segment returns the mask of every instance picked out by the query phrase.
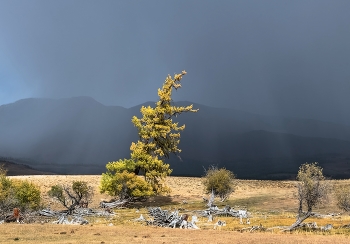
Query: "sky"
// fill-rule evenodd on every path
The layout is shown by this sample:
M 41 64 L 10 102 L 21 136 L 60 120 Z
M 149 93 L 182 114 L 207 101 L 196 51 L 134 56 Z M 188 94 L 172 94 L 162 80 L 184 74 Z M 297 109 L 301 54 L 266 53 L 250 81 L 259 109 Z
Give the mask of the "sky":
M 111 0 L 97 1 L 81 0 L 58 1 L 44 0 L 0 0 L 0 105 L 31 97 L 60 98 L 79 96 L 90 96 L 103 104 L 130 107 L 144 102 L 157 100 L 157 91 L 168 74 L 173 75 L 185 69 L 188 73 L 182 80 L 182 88 L 174 93 L 174 100 L 184 100 L 215 107 L 226 107 L 261 114 L 307 118 L 350 124 L 350 113 L 348 107 L 350 101 L 350 1 L 308 0 L 283 1 L 219 0 L 133 1 Z

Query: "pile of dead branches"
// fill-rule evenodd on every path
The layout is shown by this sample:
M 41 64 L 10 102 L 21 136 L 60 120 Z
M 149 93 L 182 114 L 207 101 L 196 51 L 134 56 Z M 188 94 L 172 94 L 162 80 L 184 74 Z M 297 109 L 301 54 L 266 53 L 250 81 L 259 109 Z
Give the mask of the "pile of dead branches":
M 104 210 L 95 210 L 88 208 L 77 208 L 72 212 L 71 216 L 71 220 L 68 220 L 68 212 L 66 211 L 55 211 L 48 209 L 44 209 L 39 211 L 38 214 L 42 216 L 58 218 L 58 220 L 54 221 L 53 222 L 53 223 L 58 224 L 82 224 L 80 225 L 88 224 L 88 221 L 82 217 L 89 216 L 102 217 L 106 217 L 115 216 L 113 215 L 115 214 L 110 211 Z
M 150 225 L 162 227 L 168 227 L 177 228 L 175 227 L 183 228 L 200 229 L 196 226 L 196 222 L 198 221 L 196 216 L 192 216 L 192 221 L 190 222 L 188 221 L 188 217 L 190 217 L 186 214 L 180 215 L 178 210 L 173 211 L 171 212 L 167 210 L 163 210 L 159 207 L 153 207 L 149 208 L 148 207 L 148 212 L 152 219 L 150 220 L 145 220 L 148 226 L 149 225 Z
M 311 222 L 309 223 L 302 223 L 296 227 L 292 229 L 291 228 L 287 228 L 282 231 L 292 231 L 300 229 L 302 230 L 319 231 L 329 231 L 334 228 L 332 224 L 328 224 L 324 226 L 321 226 L 319 227 L 316 222 Z
M 61 215 L 58 220 L 53 222 L 53 224 L 68 224 L 85 225 L 89 223 L 89 222 L 81 216 L 74 216 L 69 220 L 67 215 L 69 214 L 65 213 Z
M 219 209 L 217 206 L 213 205 L 207 209 L 203 210 L 198 210 L 195 212 L 199 213 L 197 214 L 203 217 L 216 216 L 224 216 L 228 217 L 228 216 L 240 218 L 248 218 L 250 217 L 250 213 L 245 210 L 234 210 L 236 209 L 229 207 L 231 206 L 226 206 L 222 209 Z
M 96 210 L 88 208 L 78 208 L 74 210 L 73 209 L 72 216 L 78 216 L 76 215 L 83 216 L 92 216 L 101 217 L 110 216 L 114 216 L 114 213 L 110 212 L 112 211 L 102 210 Z M 44 216 L 51 217 L 55 217 L 60 216 L 63 214 L 67 214 L 67 211 L 55 211 L 48 209 L 45 209 L 38 211 L 38 214 Z

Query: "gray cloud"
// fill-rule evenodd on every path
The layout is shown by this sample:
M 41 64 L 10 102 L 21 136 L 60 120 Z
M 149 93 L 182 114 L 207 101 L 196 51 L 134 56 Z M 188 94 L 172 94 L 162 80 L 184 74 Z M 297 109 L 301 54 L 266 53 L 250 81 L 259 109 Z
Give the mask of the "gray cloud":
M 83 95 L 90 96 L 105 104 L 111 105 L 132 106 L 150 100 L 156 100 L 156 90 L 167 75 L 186 69 L 189 73 L 183 82 L 183 89 L 175 94 L 176 100 L 188 100 L 213 106 L 228 107 L 259 113 L 294 116 L 334 121 L 350 124 L 350 116 L 347 106 L 350 102 L 350 60 L 349 1 L 206 1 L 149 1 L 145 2 L 113 1 L 0 1 L 0 66 L 1 104 L 25 97 L 67 97 Z

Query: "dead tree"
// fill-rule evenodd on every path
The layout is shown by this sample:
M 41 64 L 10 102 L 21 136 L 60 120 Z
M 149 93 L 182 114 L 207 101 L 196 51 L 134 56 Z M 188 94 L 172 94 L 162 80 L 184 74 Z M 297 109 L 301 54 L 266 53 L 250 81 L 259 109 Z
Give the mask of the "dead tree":
M 213 203 L 214 203 L 215 195 L 213 188 L 209 199 L 207 205 L 209 208 L 212 207 Z
M 310 164 L 306 163 L 301 165 L 298 172 L 297 179 L 299 181 L 297 186 L 298 190 L 297 196 L 299 205 L 298 208 L 298 214 L 296 222 L 292 226 L 285 230 L 292 230 L 296 228 L 300 227 L 301 223 L 312 215 L 312 209 L 316 206 L 328 200 L 328 195 L 330 187 L 327 181 L 326 182 L 322 172 L 322 168 L 316 163 L 312 163 Z M 303 207 L 306 207 L 306 212 L 303 211 Z

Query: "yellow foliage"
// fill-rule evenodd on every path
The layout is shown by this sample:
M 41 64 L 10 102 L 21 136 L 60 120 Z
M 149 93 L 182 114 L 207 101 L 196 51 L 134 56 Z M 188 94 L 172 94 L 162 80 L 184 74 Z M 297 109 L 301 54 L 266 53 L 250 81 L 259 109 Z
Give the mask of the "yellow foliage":
M 10 207 L 8 208 L 16 207 L 36 209 L 40 207 L 41 201 L 41 195 L 40 188 L 34 184 L 28 181 L 17 180 L 13 180 L 9 179 L 6 175 L 6 171 L 0 169 L 0 207 Z
M 206 174 L 202 181 L 205 188 L 205 192 L 210 194 L 213 190 L 215 196 L 220 196 L 221 200 L 225 200 L 234 190 L 235 186 L 235 175 L 230 171 L 224 168 L 219 169 L 214 167 L 211 167 L 210 169 L 206 171 Z
M 133 173 L 125 170 L 114 174 L 107 173 L 102 175 L 100 190 L 104 193 L 105 192 L 113 196 L 119 196 L 120 199 L 129 198 L 136 198 L 152 196 L 154 194 L 153 191 L 152 186 L 140 177 L 137 176 Z

